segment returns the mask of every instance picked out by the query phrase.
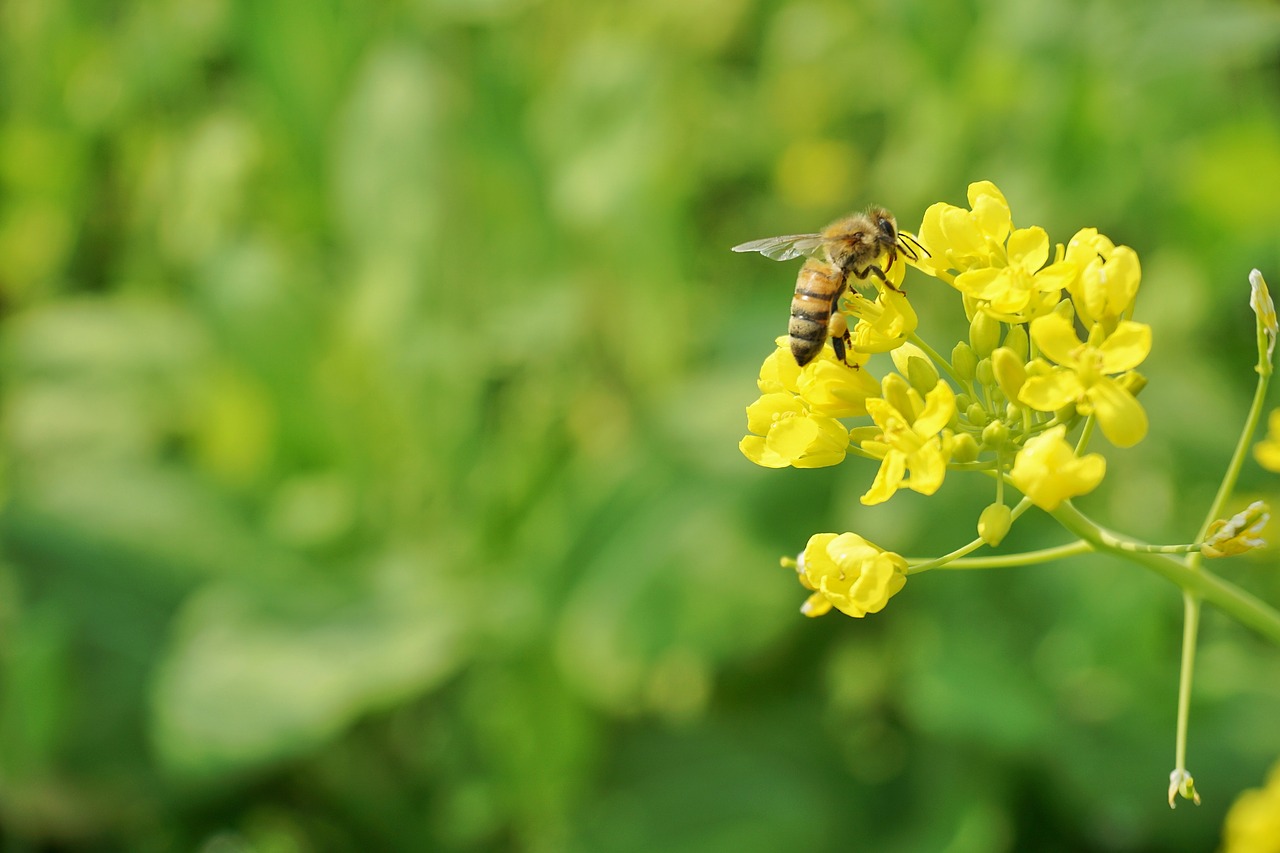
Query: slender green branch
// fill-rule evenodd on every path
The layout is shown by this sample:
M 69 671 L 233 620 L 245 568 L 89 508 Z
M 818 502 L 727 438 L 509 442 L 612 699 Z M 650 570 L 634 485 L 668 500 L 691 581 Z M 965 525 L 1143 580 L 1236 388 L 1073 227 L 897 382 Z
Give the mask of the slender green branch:
M 916 574 L 944 566 L 977 550 L 986 544 L 982 538 L 977 538 L 965 545 L 943 556 L 921 562 L 916 565 L 910 565 L 907 571 L 908 575 Z M 1011 522 L 1016 520 L 1030 508 L 1032 504 L 1029 499 L 1024 498 L 1011 512 Z M 909 558 L 908 563 L 914 562 Z
M 1108 539 L 1119 539 L 1113 533 L 1105 540 L 1101 528 L 1082 514 L 1068 500 L 1051 513 L 1069 532 L 1094 545 L 1097 550 L 1104 550 L 1138 563 L 1168 580 L 1187 592 L 1197 595 L 1238 621 L 1280 644 L 1280 612 L 1254 596 L 1208 571 L 1194 569 L 1166 554 L 1118 548 L 1110 544 Z
M 1181 657 L 1175 745 L 1175 770 L 1186 770 L 1186 747 L 1189 724 L 1189 714 L 1191 691 L 1194 669 L 1196 640 L 1200 611 L 1200 597 L 1184 591 L 1184 625 Z
M 951 570 L 1007 568 L 1044 563 L 1077 555 L 1091 552 L 1095 549 L 1088 542 L 1078 541 L 1069 544 L 1032 551 L 1012 554 L 973 558 L 956 559 L 939 568 Z
M 1253 400 L 1234 452 L 1216 495 L 1205 518 L 1196 540 L 1203 541 L 1212 522 L 1220 518 L 1234 488 L 1258 425 L 1261 420 L 1265 400 L 1271 376 L 1270 361 L 1260 362 L 1259 376 Z M 1198 557 L 1193 563 L 1193 567 L 1200 565 Z M 1264 372 L 1261 368 L 1264 363 L 1267 368 Z

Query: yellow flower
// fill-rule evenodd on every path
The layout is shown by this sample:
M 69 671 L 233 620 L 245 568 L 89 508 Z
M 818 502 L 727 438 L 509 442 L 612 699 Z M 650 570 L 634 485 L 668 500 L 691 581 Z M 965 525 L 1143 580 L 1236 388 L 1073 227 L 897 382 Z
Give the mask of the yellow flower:
M 1074 266 L 1068 263 L 1056 263 L 1046 267 L 1050 245 L 1047 233 L 1039 226 L 1013 231 L 1008 240 L 1006 265 L 976 268 L 957 275 L 953 285 L 966 295 L 975 300 L 994 317 L 1009 323 L 1021 323 L 1049 313 L 1058 302 L 1062 291 L 1076 277 Z
M 1270 772 L 1264 788 L 1247 790 L 1238 796 L 1228 812 L 1224 826 L 1222 853 L 1273 853 L 1280 850 L 1280 762 Z
M 967 193 L 971 211 L 943 203 L 932 204 L 926 211 L 919 234 L 920 242 L 929 250 L 929 257 L 921 259 L 917 266 L 932 274 L 947 270 L 966 271 L 979 268 L 1006 265 L 1004 244 L 1012 228 L 1011 211 L 1003 194 L 989 180 L 970 184 Z
M 1103 434 L 1117 447 L 1130 447 L 1142 439 L 1147 432 L 1147 419 L 1144 411 L 1132 393 L 1122 383 L 1109 376 L 1130 370 L 1142 362 L 1151 350 L 1151 327 L 1130 321 L 1121 321 L 1112 333 L 1103 339 L 1103 327 L 1096 325 L 1088 343 L 1082 343 L 1075 334 L 1071 321 L 1056 312 L 1032 321 L 1031 337 L 1042 353 L 1060 366 L 1045 373 L 1028 377 L 1017 396 L 1021 402 L 1039 411 L 1053 412 L 1073 402 L 1083 415 L 1095 414 Z
M 876 353 L 892 351 L 903 344 L 918 326 L 918 318 L 904 293 L 884 288 L 873 301 L 859 295 L 847 301 L 849 313 L 859 319 L 852 332 L 855 350 L 864 353 Z
M 971 211 L 940 203 L 927 208 L 919 236 L 931 255 L 916 265 L 924 271 L 949 281 L 967 297 L 966 304 L 1009 323 L 1023 323 L 1049 312 L 1058 301 L 1062 290 L 1076 277 L 1075 265 L 1066 261 L 1049 264 L 1050 242 L 1044 229 L 1035 227 L 1013 230 L 1009 206 L 1004 196 L 991 182 L 971 183 L 968 193 Z M 956 270 L 954 279 L 946 270 Z
M 1066 425 L 1058 425 L 1028 440 L 1016 457 L 1010 476 L 1012 483 L 1037 506 L 1048 511 L 1058 508 L 1062 501 L 1091 492 L 1103 479 L 1106 466 L 1105 460 L 1099 453 L 1077 458 L 1073 449 L 1065 440 Z
M 1094 227 L 1077 231 L 1065 248 L 1065 260 L 1078 272 L 1067 288 L 1072 297 L 1077 314 L 1086 328 L 1099 322 L 1110 332 L 1132 307 L 1140 284 L 1141 272 L 1137 253 L 1127 246 L 1115 246 L 1110 239 L 1098 233 Z
M 799 367 L 790 351 L 788 337 L 782 336 L 775 340 L 776 349 L 762 364 L 757 385 L 763 394 L 782 393 L 798 396 L 813 413 L 831 418 L 862 416 L 866 414 L 865 399 L 879 393 L 879 386 L 876 380 L 860 367 L 870 355 L 866 352 L 848 351 L 845 357 L 859 367 L 852 368 L 836 359 L 833 350 L 828 346 L 812 361 L 803 368 Z
M 932 495 L 941 486 L 950 456 L 952 441 L 951 432 L 942 430 L 955 415 L 955 396 L 949 385 L 940 381 L 923 400 L 913 387 L 898 395 L 897 405 L 884 398 L 873 398 L 866 401 L 867 410 L 881 433 L 876 439 L 861 441 L 862 448 L 882 458 L 882 464 L 870 489 L 860 499 L 864 505 L 879 504 L 889 499 L 899 488 L 906 487 L 925 495 Z
M 1280 473 L 1280 409 L 1273 409 L 1268 418 L 1268 433 L 1265 439 L 1254 446 L 1254 456 L 1259 465 L 1268 470 Z
M 750 460 L 763 467 L 778 468 L 789 466 L 800 468 L 826 467 L 837 464 L 844 459 L 849 441 L 849 432 L 837 419 L 811 412 L 800 398 L 786 393 L 764 394 L 747 409 L 748 429 L 755 434 L 744 437 L 740 443 L 740 449 Z
M 898 554 L 884 550 L 853 533 L 836 534 L 824 533 L 812 536 L 797 563 L 797 571 L 801 584 L 813 592 L 801 608 L 803 614 L 812 617 L 824 615 L 834 607 L 847 615 L 859 617 L 882 610 L 890 598 L 904 587 L 906 580 L 907 561 Z

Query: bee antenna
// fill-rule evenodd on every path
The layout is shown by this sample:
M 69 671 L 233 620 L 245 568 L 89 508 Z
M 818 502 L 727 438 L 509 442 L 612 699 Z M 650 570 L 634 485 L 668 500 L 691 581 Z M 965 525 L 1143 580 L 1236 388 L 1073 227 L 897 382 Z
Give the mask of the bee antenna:
M 919 241 L 916 237 L 908 232 L 900 231 L 898 235 L 902 243 L 903 248 L 909 250 L 909 256 L 913 260 L 917 260 L 920 254 L 926 257 L 932 257 L 928 251 Z M 919 254 L 915 253 L 918 248 Z

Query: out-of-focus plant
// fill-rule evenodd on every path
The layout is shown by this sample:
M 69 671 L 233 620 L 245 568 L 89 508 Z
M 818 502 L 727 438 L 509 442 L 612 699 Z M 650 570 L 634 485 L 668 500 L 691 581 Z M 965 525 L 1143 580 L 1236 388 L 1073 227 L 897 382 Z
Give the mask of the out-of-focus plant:
M 1145 438 L 1150 424 L 1137 397 L 1147 383 L 1137 369 L 1153 348 L 1151 326 L 1132 320 L 1142 274 L 1137 253 L 1086 227 L 1055 248 L 1040 226 L 1015 228 L 1007 199 L 994 184 L 984 181 L 969 185 L 969 210 L 940 202 L 927 208 L 917 236 L 900 235 L 882 248 L 882 275 L 867 278 L 875 287 L 874 301 L 855 291 L 833 293 L 840 313 L 833 312 L 832 343 L 816 360 L 794 364 L 785 336 L 764 362 L 758 383 L 763 396 L 747 409 L 750 432 L 739 445 L 747 457 L 763 467 L 827 467 L 854 456 L 880 463 L 861 504 L 883 504 L 902 488 L 933 496 L 951 471 L 978 473 L 993 481 L 994 499 L 977 515 L 973 540 L 943 555 L 909 560 L 852 532 L 814 534 L 797 559 L 783 558 L 810 593 L 801 610 L 813 618 L 835 609 L 856 618 L 881 611 L 913 576 L 932 570 L 1025 567 L 1092 550 L 1142 566 L 1180 587 L 1185 603 L 1174 762 L 1167 794 L 1171 808 L 1177 796 L 1201 801 L 1186 763 L 1188 719 L 1201 604 L 1207 602 L 1280 644 L 1280 612 L 1202 566 L 1205 559 L 1239 555 L 1265 545 L 1259 534 L 1271 515 L 1260 500 L 1228 518 L 1225 514 L 1264 408 L 1277 334 L 1276 311 L 1260 271 L 1249 275 L 1257 337 L 1256 391 L 1237 444 L 1201 527 L 1189 544 L 1153 544 L 1108 529 L 1075 507 L 1074 499 L 1091 493 L 1106 477 L 1106 459 L 1087 450 L 1097 430 L 1115 447 L 1130 448 Z M 905 300 L 900 259 L 959 291 L 970 334 L 945 357 L 923 337 Z M 982 557 L 968 556 L 983 548 L 999 546 L 1018 519 L 1034 506 L 1053 517 L 1073 539 L 1050 548 Z M 913 319 L 891 346 L 894 368 L 879 383 L 869 382 L 865 367 L 873 351 L 862 345 L 887 314 Z M 1280 471 L 1280 419 L 1271 418 L 1271 435 L 1255 449 L 1261 463 Z M 813 251 L 839 267 L 840 248 L 829 238 L 810 241 Z M 802 277 L 792 315 L 807 320 Z M 845 426 L 845 418 L 868 416 L 872 425 Z M 1007 487 L 1023 494 L 1012 506 Z

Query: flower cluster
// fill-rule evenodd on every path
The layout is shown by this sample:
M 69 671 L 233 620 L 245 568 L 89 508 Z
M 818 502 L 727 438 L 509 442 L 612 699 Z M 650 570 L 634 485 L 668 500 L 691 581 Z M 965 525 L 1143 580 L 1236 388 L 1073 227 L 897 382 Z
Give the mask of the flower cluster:
M 970 326 L 967 340 L 956 342 L 947 361 L 918 334 L 919 318 L 899 285 L 906 263 L 887 264 L 895 274 L 889 286 L 880 282 L 873 298 L 852 292 L 832 307 L 844 315 L 852 343 L 841 362 L 830 346 L 802 369 L 794 362 L 784 336 L 759 370 L 760 398 L 747 408 L 749 432 L 739 446 L 749 460 L 766 467 L 825 468 L 855 455 L 878 460 L 879 469 L 860 498 L 863 505 L 881 504 L 903 488 L 931 496 L 941 487 L 949 470 L 978 470 L 993 476 L 997 494 L 976 525 L 981 542 L 993 545 L 1001 540 L 1015 518 L 1003 498 L 1005 484 L 1020 490 L 1031 503 L 1049 512 L 1097 487 L 1107 470 L 1103 456 L 1084 450 L 1095 426 L 1112 445 L 1129 448 L 1145 436 L 1149 424 L 1137 396 L 1146 382 L 1136 369 L 1151 351 L 1151 328 L 1130 318 L 1142 275 L 1136 252 L 1087 227 L 1055 247 L 1043 227 L 1016 227 L 1006 198 L 994 184 L 983 181 L 968 187 L 968 209 L 938 202 L 927 209 L 913 245 L 925 251 L 898 251 L 897 257 L 955 289 Z M 841 565 L 840 583 L 868 584 L 867 575 L 836 558 L 813 557 L 813 541 L 800 562 L 802 583 L 814 592 L 804 610 L 811 615 L 834 608 L 858 616 L 880 608 L 847 603 L 826 568 Z M 890 352 L 894 368 L 874 377 L 872 356 Z M 820 534 L 846 548 L 855 534 Z M 1083 438 L 1073 446 L 1066 437 L 1083 424 Z

